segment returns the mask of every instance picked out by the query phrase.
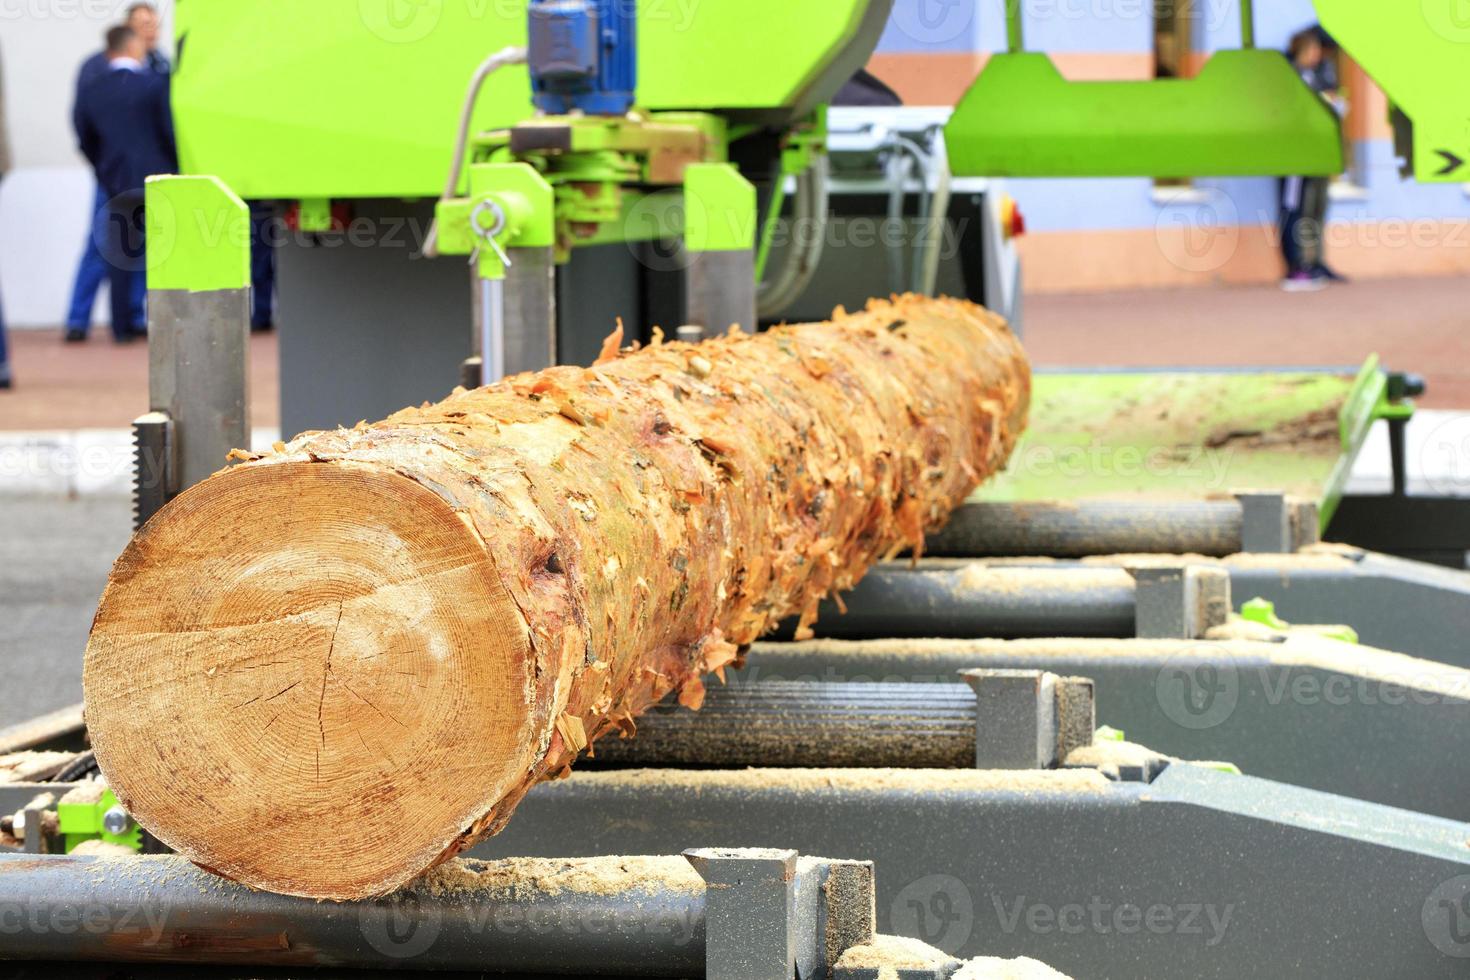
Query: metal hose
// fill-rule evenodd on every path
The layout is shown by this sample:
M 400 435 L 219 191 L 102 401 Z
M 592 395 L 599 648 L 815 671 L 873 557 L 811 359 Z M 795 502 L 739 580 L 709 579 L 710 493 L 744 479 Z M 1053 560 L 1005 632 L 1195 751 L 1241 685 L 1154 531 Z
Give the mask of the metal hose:
M 506 65 L 525 63 L 527 55 L 526 49 L 522 47 L 508 46 L 492 54 L 483 61 L 472 77 L 461 110 L 456 141 L 450 171 L 440 200 L 449 200 L 457 194 L 458 186 L 463 174 L 464 161 L 474 109 L 483 86 L 492 74 Z M 423 256 L 437 257 L 437 217 L 431 223 L 423 248 Z

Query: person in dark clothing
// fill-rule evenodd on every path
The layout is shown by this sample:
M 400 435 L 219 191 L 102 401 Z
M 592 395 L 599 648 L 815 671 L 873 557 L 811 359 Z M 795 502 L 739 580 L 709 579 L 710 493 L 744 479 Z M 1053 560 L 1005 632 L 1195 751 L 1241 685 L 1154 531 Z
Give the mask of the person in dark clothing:
M 100 227 L 108 198 L 99 185 L 95 191 L 91 212 L 92 222 L 85 239 L 83 252 L 76 273 L 66 316 L 65 341 L 84 342 L 89 332 L 93 308 L 98 290 L 107 277 L 107 265 L 102 258 L 96 229 Z M 155 73 L 167 75 L 171 70 L 169 59 L 157 49 L 159 22 L 156 10 L 148 3 L 135 3 L 128 8 L 126 24 L 139 34 L 146 48 L 145 63 Z M 110 68 L 105 48 L 86 59 L 79 70 L 76 86 L 77 93 Z M 130 301 L 135 329 L 145 328 L 145 284 L 142 277 L 134 277 Z
M 94 78 L 79 92 L 74 121 L 82 153 L 92 165 L 107 202 L 95 233 L 108 268 L 112 331 L 116 341 L 125 342 L 139 335 L 132 313 L 130 297 L 145 269 L 143 234 L 144 182 L 149 175 L 178 172 L 170 108 L 168 78 L 148 69 L 144 63 L 146 48 L 137 31 L 122 25 L 107 32 L 108 70 Z
M 0 181 L 11 168 L 11 161 L 4 105 L 4 79 L 3 64 L 0 64 Z M 13 382 L 8 357 L 8 346 L 6 340 L 6 330 L 2 311 L 0 311 L 0 390 L 11 389 Z
M 1325 265 L 1323 238 L 1331 178 L 1327 176 L 1292 176 L 1282 178 L 1278 185 L 1279 194 L 1281 247 L 1287 273 L 1281 284 L 1283 289 L 1292 292 L 1321 290 L 1331 281 L 1344 279 Z M 1331 103 L 1337 87 L 1335 66 L 1326 56 L 1323 34 L 1319 28 L 1309 28 L 1294 35 L 1288 47 L 1287 56 L 1306 84 Z
M 275 253 L 275 243 L 270 239 L 274 208 L 269 202 L 251 200 L 249 204 L 250 214 L 252 303 L 251 330 L 258 332 L 273 330 L 274 325 Z

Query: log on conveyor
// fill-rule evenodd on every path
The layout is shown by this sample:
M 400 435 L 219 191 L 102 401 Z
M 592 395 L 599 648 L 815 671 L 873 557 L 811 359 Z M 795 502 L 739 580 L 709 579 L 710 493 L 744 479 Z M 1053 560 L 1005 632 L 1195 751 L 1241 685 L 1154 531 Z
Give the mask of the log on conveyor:
M 85 711 L 100 768 L 124 806 L 157 838 L 203 866 L 249 885 L 281 893 L 340 900 L 386 893 L 501 827 L 533 784 L 564 773 L 587 744 L 608 732 L 635 733 L 635 716 L 673 691 L 690 708 L 701 704 L 704 674 L 729 666 L 742 647 L 791 614 L 806 632 L 824 595 L 851 587 L 873 562 L 920 543 L 982 479 L 1002 466 L 1025 422 L 1031 377 L 1020 345 L 1001 320 L 971 303 L 904 297 L 826 322 L 620 352 L 613 337 L 596 364 L 523 375 L 348 430 L 310 433 L 214 475 L 173 500 L 135 536 L 116 564 L 93 625 L 84 666 Z

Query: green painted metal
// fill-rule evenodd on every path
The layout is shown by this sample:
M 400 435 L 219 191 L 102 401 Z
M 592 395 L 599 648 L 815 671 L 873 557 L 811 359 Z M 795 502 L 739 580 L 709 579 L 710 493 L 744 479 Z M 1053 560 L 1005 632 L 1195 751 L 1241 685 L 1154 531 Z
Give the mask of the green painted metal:
M 1420 2 L 1369 2 L 1365 0 L 1314 0 L 1322 24 L 1413 122 L 1414 177 L 1423 182 L 1470 182 L 1470 114 L 1465 107 L 1466 78 L 1470 70 L 1470 20 L 1464 4 L 1449 0 L 1424 0 Z
M 1318 625 L 1293 625 L 1277 616 L 1273 601 L 1257 596 L 1241 604 L 1240 617 L 1249 622 L 1258 623 L 1276 631 L 1306 634 L 1352 644 L 1359 644 L 1359 634 L 1351 627 L 1344 624 Z
M 298 224 L 301 231 L 308 232 L 327 232 L 331 230 L 332 221 L 331 202 L 329 198 L 304 198 L 299 201 L 298 214 Z
M 758 282 L 762 280 L 786 197 L 787 179 L 799 176 L 811 166 L 816 154 L 825 152 L 827 137 L 827 106 L 821 106 L 808 123 L 792 128 L 782 140 L 779 172 L 772 183 L 772 191 L 761 227 L 755 262 L 755 277 Z
M 523 162 L 473 164 L 469 169 L 469 197 L 439 202 L 435 209 L 440 254 L 476 255 L 477 273 L 484 278 L 503 279 L 505 271 L 500 255 L 486 241 L 485 236 L 492 231 L 490 204 L 498 206 L 505 217 L 504 227 L 493 237 L 501 248 L 520 247 L 552 247 L 556 240 L 556 208 L 553 188 L 535 168 Z
M 731 251 L 754 248 L 756 238 L 756 190 L 733 164 L 701 163 L 687 166 L 684 176 L 684 244 L 690 252 Z
M 437 197 L 442 188 L 467 81 L 486 55 L 505 46 L 526 44 L 525 0 L 494 3 L 373 0 L 190 0 L 175 12 L 182 53 L 173 82 L 173 101 L 182 167 L 188 173 L 216 173 L 246 198 L 305 198 Z M 780 111 L 810 97 L 813 85 L 857 46 L 870 43 L 873 0 L 825 0 L 819 4 L 780 0 L 639 0 L 639 105 L 650 110 L 717 110 L 730 113 Z M 492 76 L 473 116 L 476 131 L 508 126 L 532 116 L 527 70 L 515 65 Z
M 1151 176 L 1164 178 L 1249 175 L 1336 174 L 1343 168 L 1338 119 L 1325 102 L 1305 86 L 1282 54 L 1260 50 L 1218 51 L 1193 79 L 1068 82 L 1044 53 L 995 54 L 961 100 L 944 131 L 951 169 L 962 176 Z
M 149 289 L 202 291 L 246 288 L 250 283 L 250 238 L 248 206 L 221 181 L 213 176 L 159 176 L 147 178 L 145 189 L 147 252 L 147 285 Z
M 1375 421 L 1394 419 L 1406 420 L 1412 416 L 1414 407 L 1411 400 L 1390 401 L 1388 394 L 1387 374 L 1381 369 L 1378 355 L 1372 354 L 1360 368 L 1339 414 L 1339 437 L 1345 453 L 1327 479 L 1327 489 L 1319 505 L 1322 529 L 1326 528 L 1334 513 L 1350 474 L 1352 463 L 1348 450 L 1352 449 L 1351 457 L 1356 455 L 1356 447 L 1361 447 Z
M 1244 489 L 1276 489 L 1317 502 L 1325 525 L 1341 493 L 1348 472 L 1383 404 L 1377 393 L 1387 379 L 1373 358 L 1356 375 L 1316 371 L 1226 372 L 1176 371 L 1100 373 L 1038 373 L 1034 376 L 1031 418 L 1006 470 L 976 492 L 977 499 L 1011 501 L 1100 498 L 1197 499 Z
M 131 822 L 128 830 L 121 835 L 109 833 L 105 828 L 103 818 L 107 811 L 118 804 L 117 798 L 110 789 L 105 789 L 95 802 L 70 802 L 60 801 L 57 806 L 58 832 L 63 835 L 65 849 L 67 854 L 84 841 L 97 840 L 126 847 L 134 851 L 141 851 L 141 831 L 136 824 Z

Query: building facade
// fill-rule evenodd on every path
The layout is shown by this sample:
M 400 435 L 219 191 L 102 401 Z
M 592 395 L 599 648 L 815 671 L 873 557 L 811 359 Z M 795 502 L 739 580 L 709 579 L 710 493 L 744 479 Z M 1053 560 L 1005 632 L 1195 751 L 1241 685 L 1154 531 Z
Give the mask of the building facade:
M 1277 185 L 1275 178 L 1198 179 L 1184 184 L 1140 178 L 1106 179 L 1008 179 L 1007 184 L 1026 218 L 1028 234 L 1019 240 L 1028 291 L 1072 291 L 1267 282 L 1280 278 Z M 1399 176 L 1385 96 L 1344 51 L 1336 56 L 1347 106 L 1343 122 L 1347 171 L 1333 184 L 1325 239 L 1328 262 L 1350 278 L 1470 274 L 1470 184 L 1421 185 Z M 1153 79 L 1173 72 L 1188 77 L 1216 50 L 1240 45 L 1239 0 L 1021 0 L 1027 49 L 1048 52 L 1063 75 L 1073 80 Z M 894 13 L 869 69 L 913 105 L 954 105 L 992 53 L 1005 49 L 1004 0 L 896 0 Z M 1276 0 L 1255 5 L 1256 46 L 1283 50 L 1292 34 L 1317 22 L 1311 0 Z

